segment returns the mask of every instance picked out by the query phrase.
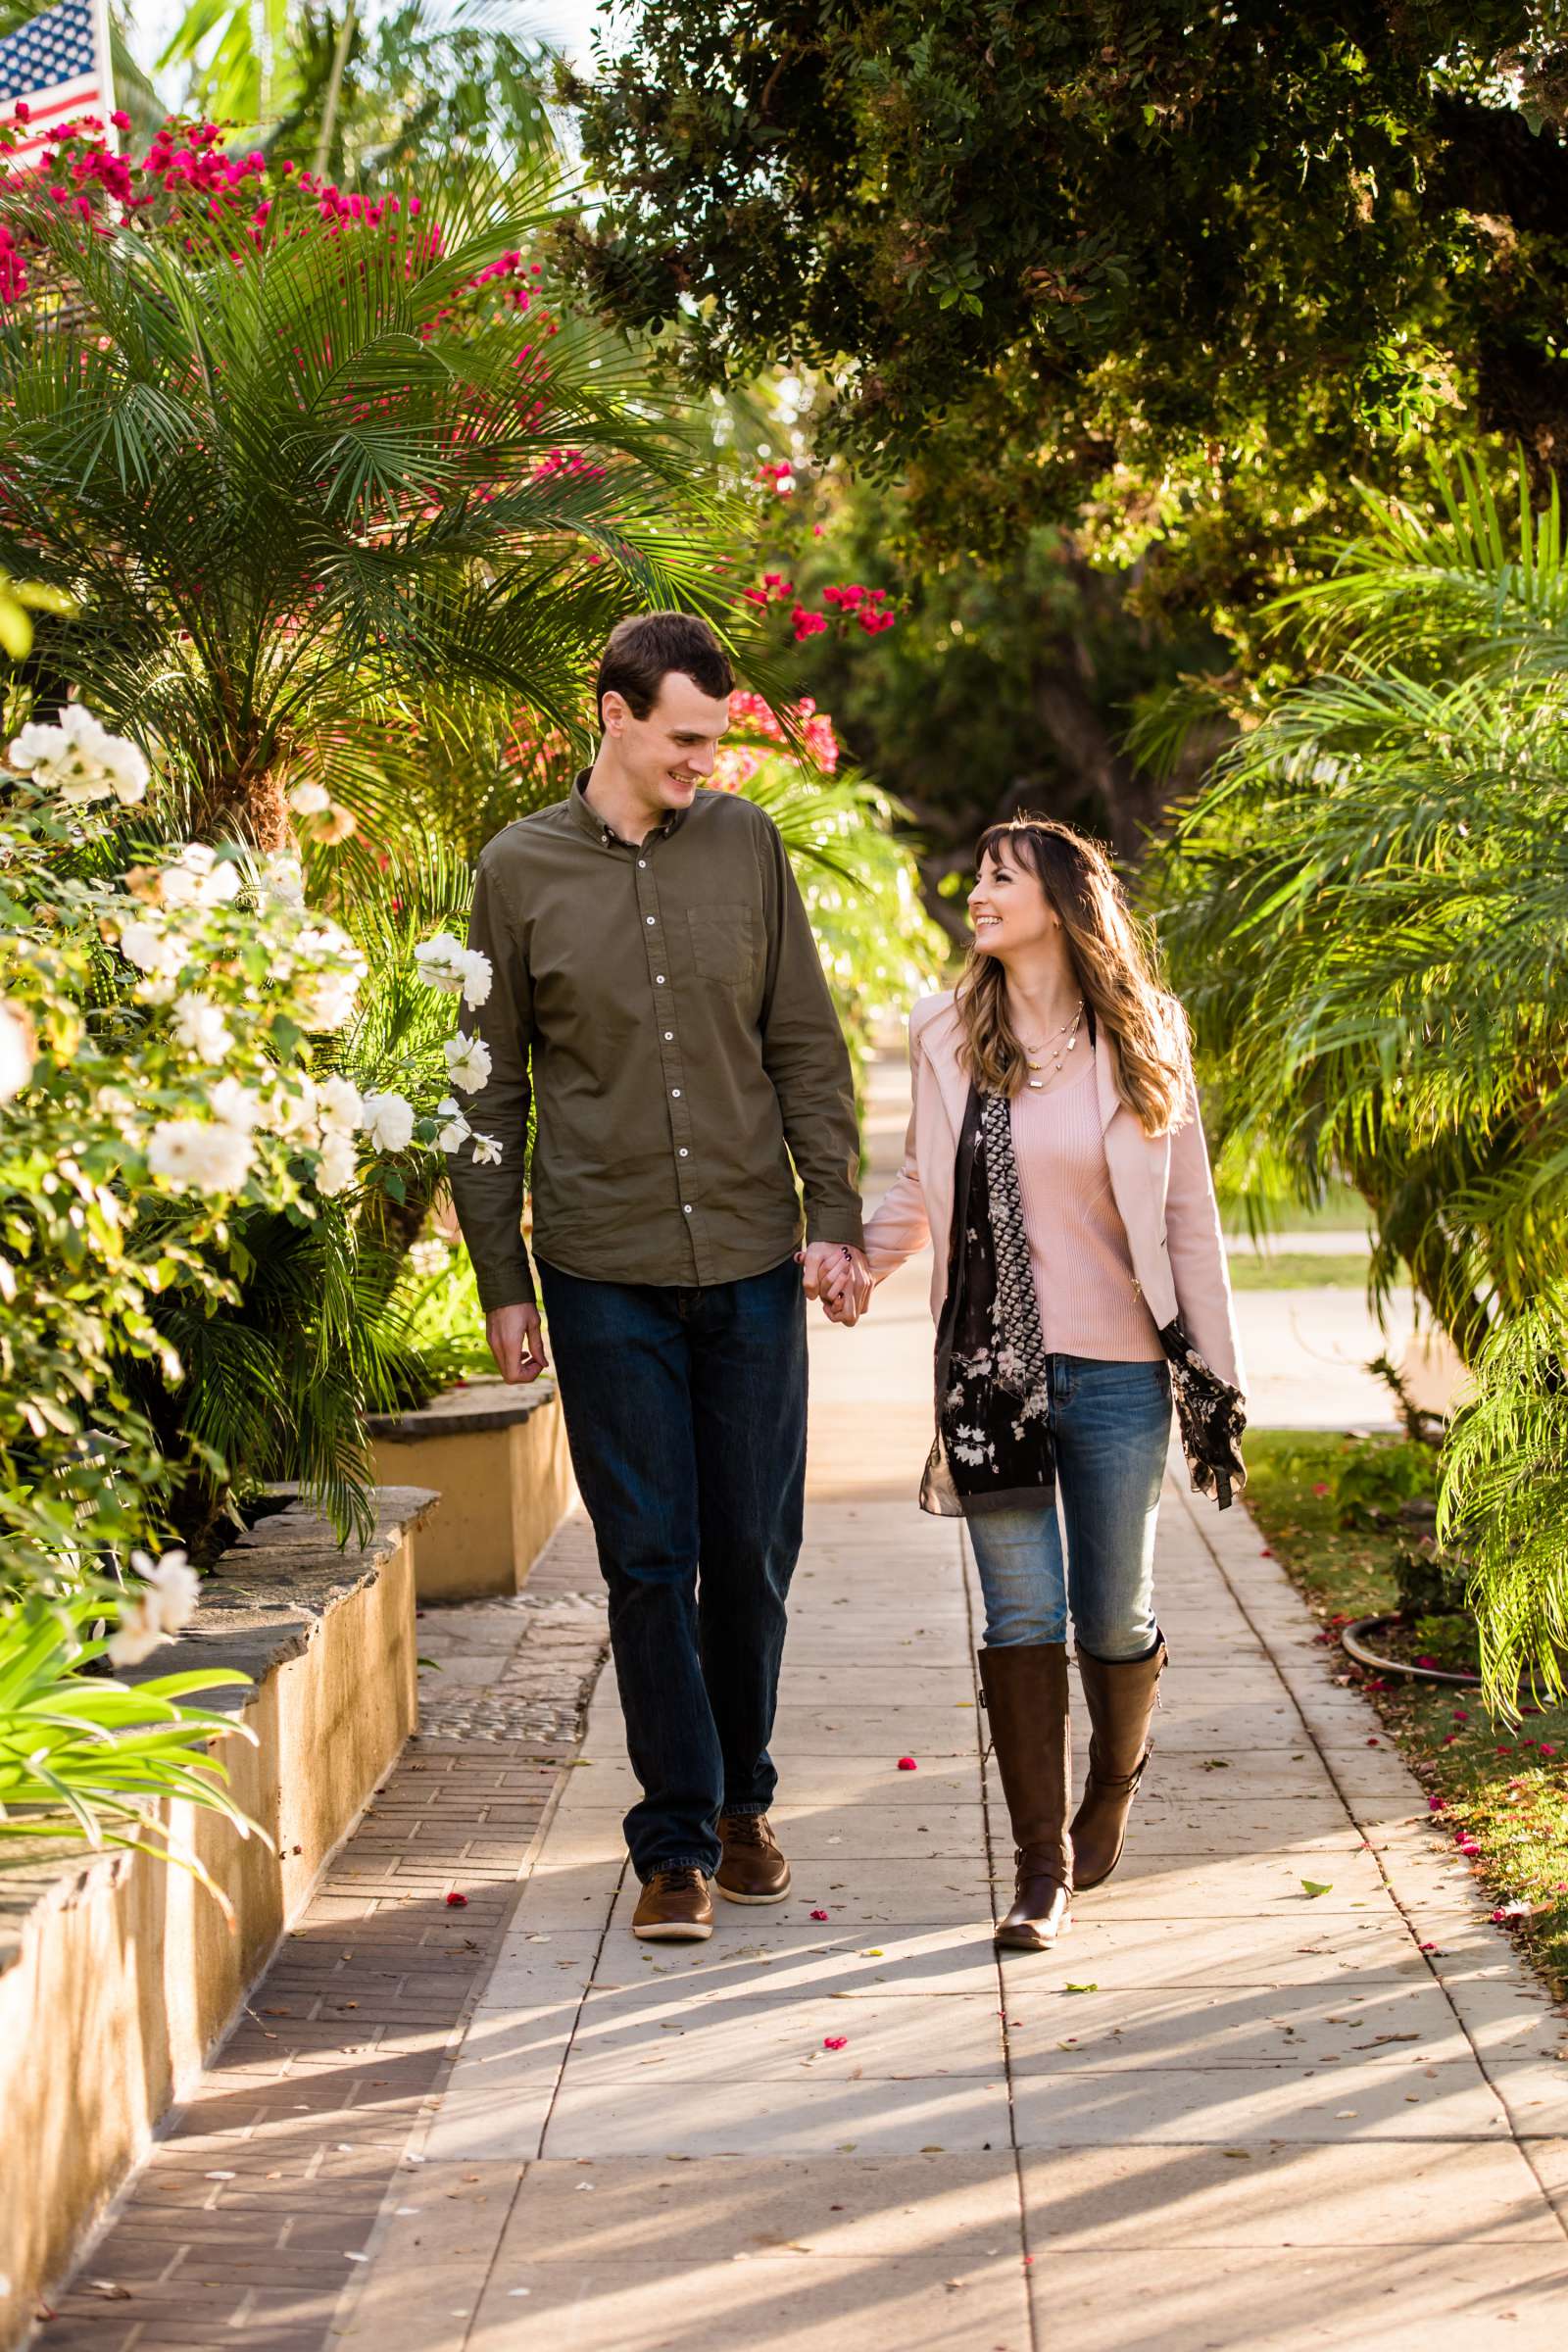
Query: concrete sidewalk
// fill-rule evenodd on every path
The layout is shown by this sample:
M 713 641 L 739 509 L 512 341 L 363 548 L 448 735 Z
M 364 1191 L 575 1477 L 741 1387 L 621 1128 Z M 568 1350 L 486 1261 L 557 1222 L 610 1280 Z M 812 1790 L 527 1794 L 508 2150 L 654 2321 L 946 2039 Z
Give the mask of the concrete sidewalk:
M 1089 1897 L 1056 1954 L 996 1961 L 988 1929 L 1011 1857 L 975 1701 L 975 1587 L 957 1525 L 922 1518 L 910 1499 L 926 1433 L 923 1273 L 888 1285 L 861 1330 L 814 1337 L 812 1497 L 779 1719 L 780 1835 L 795 1863 L 795 1892 L 777 1909 L 720 1908 L 710 1945 L 645 1948 L 632 1938 L 618 1817 L 632 1795 L 611 1675 L 599 1684 L 583 1751 L 446 2081 L 430 2102 L 337 2340 L 385 2352 L 1024 2352 L 1086 2342 L 1104 2352 L 1346 2346 L 1462 2352 L 1547 2344 L 1568 2327 L 1568 2082 L 1558 2018 L 1514 1961 L 1360 1698 L 1333 1685 L 1309 1620 L 1244 1517 L 1167 1494 L 1159 1598 L 1173 1652 L 1151 1779 L 1123 1869 Z

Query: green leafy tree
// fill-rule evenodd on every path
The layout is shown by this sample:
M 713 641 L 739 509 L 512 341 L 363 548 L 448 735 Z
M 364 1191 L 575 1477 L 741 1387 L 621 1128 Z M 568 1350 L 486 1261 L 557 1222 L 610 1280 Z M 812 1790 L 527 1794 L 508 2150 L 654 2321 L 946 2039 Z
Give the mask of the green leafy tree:
M 700 381 L 743 381 L 771 361 L 819 371 L 831 389 L 822 444 L 906 483 L 912 517 L 933 549 L 1008 560 L 1036 524 L 1070 522 L 1116 563 L 1149 556 L 1139 595 L 1209 610 L 1253 598 L 1283 540 L 1298 562 L 1304 522 L 1342 509 L 1351 472 L 1393 480 L 1403 444 L 1449 416 L 1523 442 L 1538 478 L 1554 469 L 1568 441 L 1568 382 L 1558 359 L 1568 289 L 1568 53 L 1557 0 L 1320 12 L 1286 5 L 1197 11 L 1162 0 L 1083 0 L 1044 9 L 949 0 L 887 0 L 854 10 L 815 0 L 625 2 L 595 79 L 568 81 L 588 161 L 609 195 L 602 212 L 567 231 L 582 277 L 619 317 L 652 329 L 680 320 L 680 363 Z

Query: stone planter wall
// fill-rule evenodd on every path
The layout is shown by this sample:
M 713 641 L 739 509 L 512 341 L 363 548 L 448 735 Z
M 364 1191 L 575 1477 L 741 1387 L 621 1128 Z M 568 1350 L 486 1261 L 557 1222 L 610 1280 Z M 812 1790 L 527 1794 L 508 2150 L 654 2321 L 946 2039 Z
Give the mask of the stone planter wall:
M 571 1502 L 573 1490 L 564 1423 L 554 1382 L 546 1375 L 528 1387 L 512 1386 L 493 1376 L 472 1380 L 446 1393 L 418 1410 L 371 1418 L 377 1472 L 384 1479 L 435 1489 L 441 1500 L 418 1544 L 417 1585 L 419 1600 L 457 1600 L 512 1594 L 519 1591 Z
M 235 1929 L 190 1874 L 140 1855 L 90 1855 L 78 1847 L 47 1847 L 0 1880 L 0 2346 L 24 2338 L 40 2294 L 69 2269 L 168 2108 L 184 2094 L 416 1723 L 415 1537 L 437 1497 L 406 1487 L 381 1491 L 376 1531 L 367 1546 L 339 1551 L 324 1521 L 297 1503 L 263 1521 L 223 1557 L 190 1630 L 122 1678 L 142 1680 L 210 1663 L 243 1668 L 256 1685 L 196 1701 L 236 1710 L 258 1739 L 220 1743 L 235 1798 L 276 1842 L 242 1841 L 221 1818 L 175 1806 L 174 1827 L 230 1897 Z

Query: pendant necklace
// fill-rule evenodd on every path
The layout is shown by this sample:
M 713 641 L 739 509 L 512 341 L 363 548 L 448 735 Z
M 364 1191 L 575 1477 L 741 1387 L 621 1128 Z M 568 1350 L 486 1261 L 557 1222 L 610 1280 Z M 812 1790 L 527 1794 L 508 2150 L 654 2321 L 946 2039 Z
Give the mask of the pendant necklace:
M 1042 1071 L 1049 1056 L 1053 1076 L 1060 1076 L 1065 1066 L 1065 1056 L 1074 1050 L 1080 1032 L 1084 1011 L 1084 1002 L 1080 997 L 1075 1012 L 1069 1021 L 1064 1023 L 1044 1044 L 1032 1049 L 1024 1045 L 1027 1068 L 1033 1074 Z M 1045 1091 L 1046 1079 L 1032 1074 L 1027 1081 L 1030 1091 Z

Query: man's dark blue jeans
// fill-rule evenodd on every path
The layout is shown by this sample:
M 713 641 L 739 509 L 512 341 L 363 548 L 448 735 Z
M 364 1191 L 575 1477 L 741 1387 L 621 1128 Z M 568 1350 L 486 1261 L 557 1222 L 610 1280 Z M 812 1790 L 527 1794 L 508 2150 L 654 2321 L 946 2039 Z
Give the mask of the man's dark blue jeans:
M 766 1746 L 772 1731 L 790 1583 L 802 1543 L 807 1411 L 806 1318 L 800 1267 L 790 1260 L 758 1277 L 696 1289 L 592 1282 L 541 1263 L 539 1272 L 571 1456 L 609 1591 L 611 1638 L 632 1766 L 644 1793 L 625 1818 L 626 1838 L 638 1877 L 692 1866 L 711 1876 L 720 1858 L 719 1813 L 767 1811 L 777 1780 Z

